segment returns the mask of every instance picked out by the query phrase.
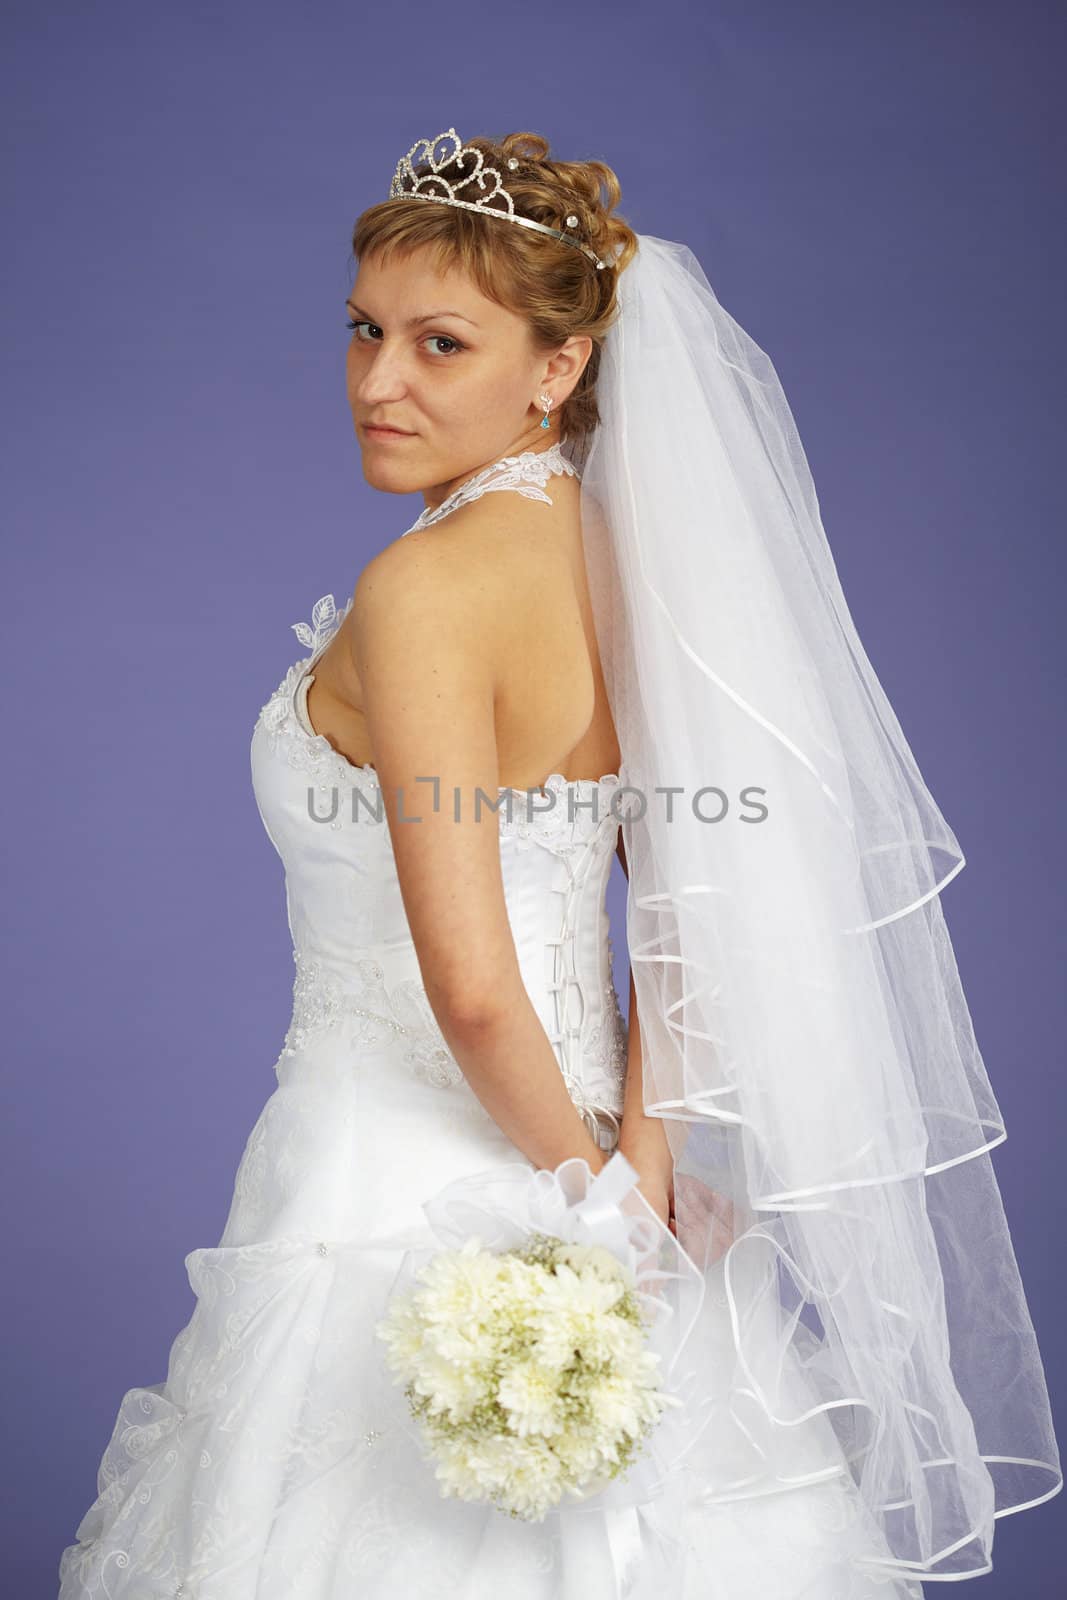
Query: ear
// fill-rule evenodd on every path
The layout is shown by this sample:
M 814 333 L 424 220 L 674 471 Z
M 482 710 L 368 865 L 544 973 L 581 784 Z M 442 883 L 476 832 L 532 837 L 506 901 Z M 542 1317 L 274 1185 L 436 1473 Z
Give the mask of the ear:
M 591 337 L 586 335 L 570 337 L 551 358 L 546 366 L 542 383 L 542 388 L 551 383 L 557 407 L 566 400 L 578 382 L 592 353 L 593 343 Z

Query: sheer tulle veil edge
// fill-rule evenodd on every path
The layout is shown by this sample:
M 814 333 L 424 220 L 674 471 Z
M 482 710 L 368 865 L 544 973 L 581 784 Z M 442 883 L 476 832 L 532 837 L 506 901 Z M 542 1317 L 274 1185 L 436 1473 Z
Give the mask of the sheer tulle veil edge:
M 626 923 L 642 1033 L 646 1109 L 663 1118 L 675 1161 L 680 1238 L 700 1265 L 721 1271 L 735 1341 L 729 1407 L 765 1454 L 792 1431 L 830 1423 L 872 1526 L 872 1567 L 916 1580 L 965 1578 L 989 1570 L 995 1518 L 1039 1504 L 1063 1485 L 1043 1369 L 990 1155 L 1006 1133 L 971 1024 L 940 900 L 965 858 L 928 788 L 854 627 L 825 535 L 810 470 L 774 366 L 721 305 L 690 248 L 645 234 L 619 282 L 620 311 L 603 347 L 597 393 L 602 418 L 580 465 L 584 539 L 600 649 L 622 754 L 619 804 L 628 868 Z

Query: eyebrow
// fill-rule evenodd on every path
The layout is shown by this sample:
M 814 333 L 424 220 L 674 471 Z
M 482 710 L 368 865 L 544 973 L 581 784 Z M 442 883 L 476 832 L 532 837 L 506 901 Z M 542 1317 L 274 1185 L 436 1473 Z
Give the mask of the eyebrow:
M 439 310 L 432 313 L 418 315 L 409 319 L 404 326 L 413 327 L 427 321 L 432 321 L 441 317 L 455 317 L 475 327 L 480 326 L 471 319 L 454 310 Z M 348 308 L 373 321 L 369 313 L 349 299 L 345 303 Z

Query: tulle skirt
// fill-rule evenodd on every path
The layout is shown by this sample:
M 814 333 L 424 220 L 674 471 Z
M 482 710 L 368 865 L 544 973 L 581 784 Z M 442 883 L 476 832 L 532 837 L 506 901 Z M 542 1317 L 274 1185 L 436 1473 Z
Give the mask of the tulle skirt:
M 384 1375 L 382 1345 L 374 1333 L 407 1251 L 436 1247 L 421 1205 L 452 1180 L 524 1159 L 465 1085 L 443 1089 L 401 1070 L 389 1048 L 363 1049 L 358 1073 L 352 1072 L 353 1042 L 343 1026 L 308 1050 L 283 1057 L 278 1082 L 247 1139 L 222 1240 L 185 1257 L 196 1307 L 171 1346 L 166 1381 L 126 1392 L 99 1469 L 97 1495 L 60 1560 L 60 1600 L 416 1600 L 497 1600 L 664 1600 L 921 1600 L 918 1583 L 885 1578 L 866 1562 L 881 1553 L 824 1412 L 802 1427 L 774 1428 L 758 1406 L 747 1415 L 721 1263 L 710 1269 L 697 1339 L 721 1378 L 721 1401 L 679 1473 L 655 1500 L 625 1512 L 588 1506 L 578 1518 L 525 1522 L 491 1507 L 443 1497 L 418 1444 L 403 1394 Z M 782 1375 L 794 1416 L 804 1411 L 803 1378 L 798 1371 Z

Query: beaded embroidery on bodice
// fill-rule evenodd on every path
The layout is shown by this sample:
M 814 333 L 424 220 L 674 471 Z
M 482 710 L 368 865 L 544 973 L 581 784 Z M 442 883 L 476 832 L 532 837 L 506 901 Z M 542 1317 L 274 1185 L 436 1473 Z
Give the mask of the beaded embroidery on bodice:
M 305 702 L 314 664 L 349 613 L 327 593 L 314 605 L 310 621 L 291 625 L 311 654 L 292 665 L 258 716 L 252 745 L 253 783 L 266 830 L 283 861 L 294 958 L 293 1016 L 276 1068 L 280 1077 L 300 1069 L 343 1028 L 353 1049 L 388 1048 L 416 1084 L 460 1096 L 470 1117 L 481 1111 L 437 1024 L 423 987 L 401 899 L 390 835 L 375 767 L 348 762 L 310 723 Z M 496 803 L 505 894 L 524 983 L 552 1041 L 569 1092 L 595 1137 L 609 1149 L 617 1139 L 625 1080 L 626 1030 L 612 976 L 612 948 L 604 899 L 620 821 L 611 805 L 619 774 L 571 781 L 556 771 L 545 778 L 541 792 L 501 786 Z M 406 531 L 428 525 L 487 490 L 508 488 L 547 501 L 544 485 L 552 471 L 575 471 L 556 445 L 547 451 L 506 458 L 480 473 Z

